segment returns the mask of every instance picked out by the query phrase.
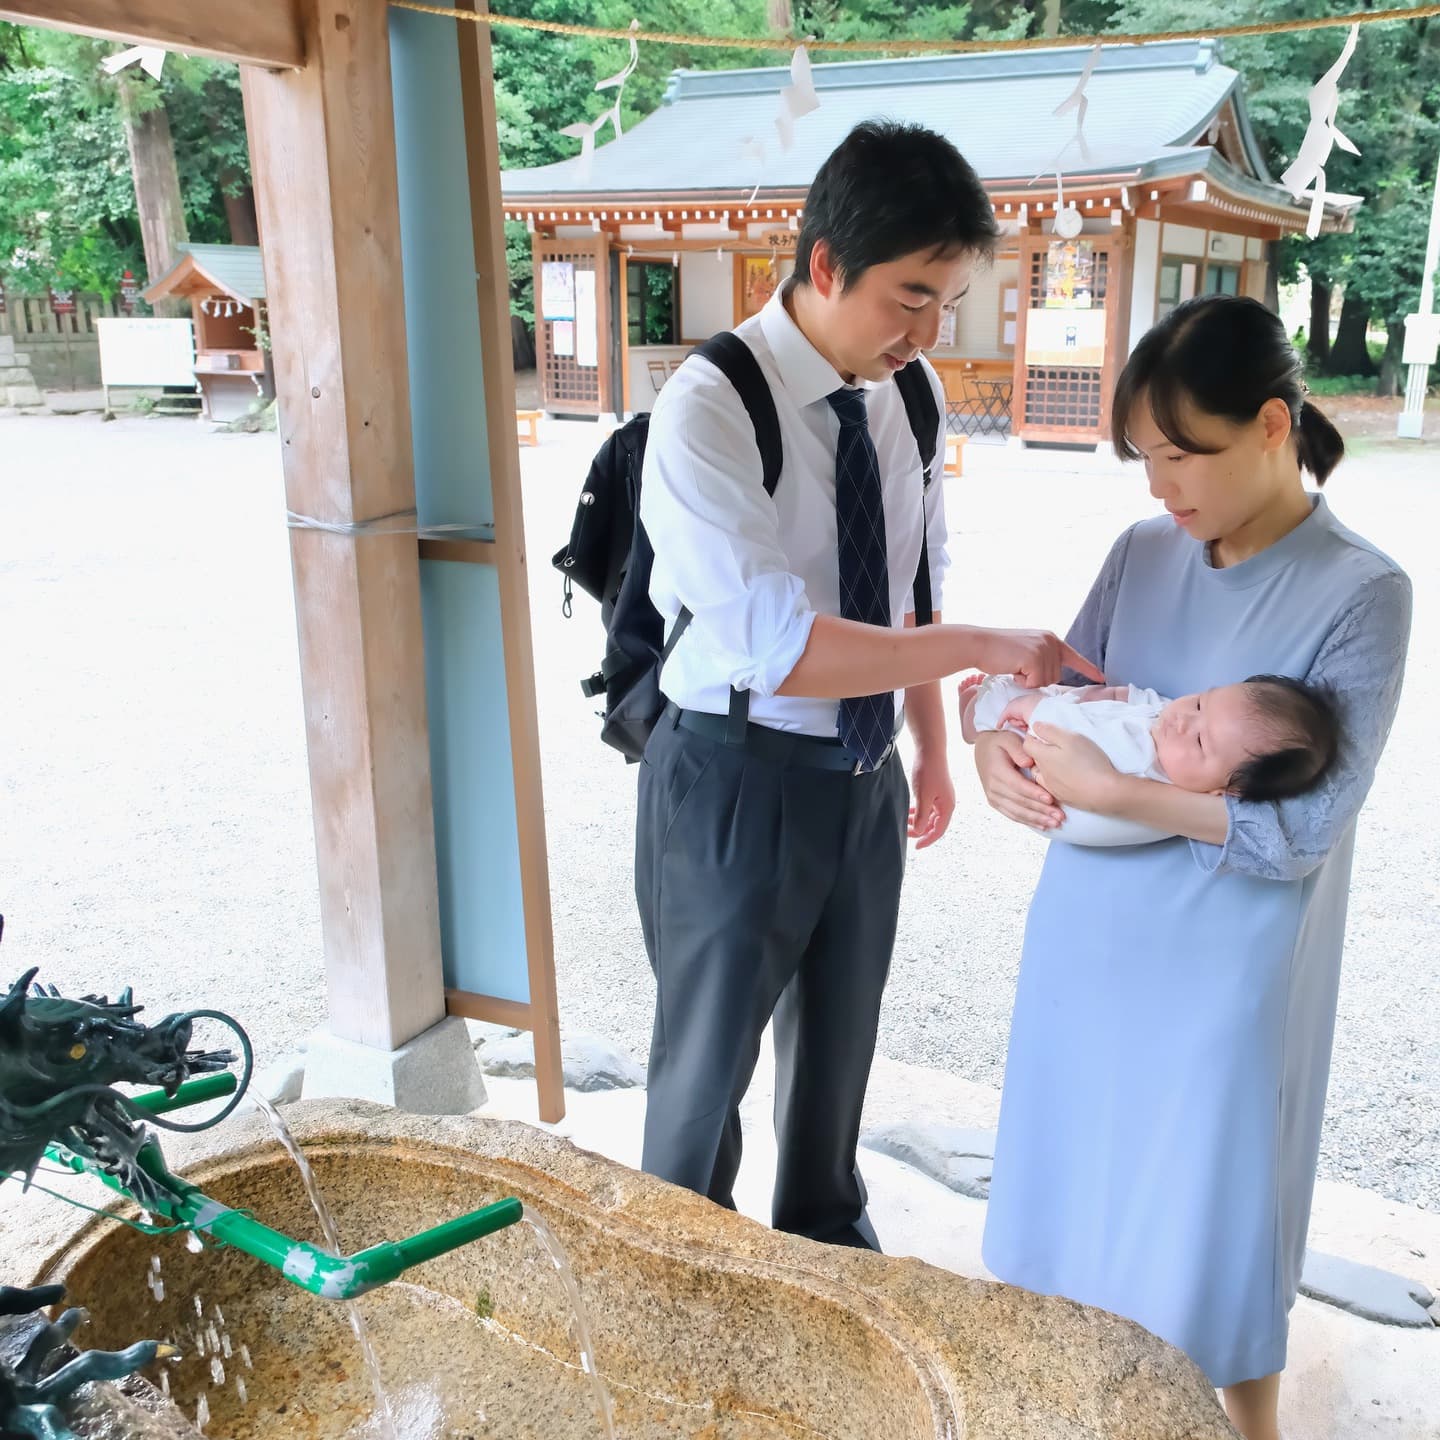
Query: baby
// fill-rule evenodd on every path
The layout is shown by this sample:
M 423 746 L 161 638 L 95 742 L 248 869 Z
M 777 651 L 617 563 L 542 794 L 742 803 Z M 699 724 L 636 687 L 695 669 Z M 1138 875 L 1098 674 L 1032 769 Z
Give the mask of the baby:
M 1133 686 L 1024 688 L 1010 675 L 968 677 L 961 687 L 962 727 L 969 742 L 978 731 L 1008 729 L 1024 733 L 1038 720 L 1092 739 L 1121 773 L 1149 778 L 1201 793 L 1230 794 L 1245 800 L 1277 800 L 1302 794 L 1316 786 L 1335 760 L 1339 742 L 1339 721 L 1334 701 L 1325 690 L 1288 677 L 1264 675 L 1168 701 L 1155 692 Z M 1159 831 L 1127 821 L 1110 821 L 1076 811 L 1048 836 L 1082 844 L 1132 844 L 1165 837 Z

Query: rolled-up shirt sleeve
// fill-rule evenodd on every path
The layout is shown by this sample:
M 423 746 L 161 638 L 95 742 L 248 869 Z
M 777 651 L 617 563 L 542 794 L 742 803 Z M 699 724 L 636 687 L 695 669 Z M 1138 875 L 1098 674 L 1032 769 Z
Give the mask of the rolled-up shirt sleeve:
M 1409 579 L 1400 571 L 1391 571 L 1370 580 L 1340 616 L 1304 679 L 1330 687 L 1339 707 L 1342 737 L 1339 759 L 1317 788 L 1301 796 L 1279 801 L 1248 801 L 1227 796 L 1228 834 L 1221 847 L 1191 840 L 1192 855 L 1201 869 L 1211 873 L 1237 873 L 1277 880 L 1300 879 L 1318 867 L 1354 820 L 1370 788 L 1398 706 L 1411 622 L 1412 594 Z
M 642 476 L 640 515 L 656 557 L 649 593 L 669 630 L 683 607 L 692 613 L 691 630 L 699 634 L 730 685 L 764 696 L 774 695 L 806 649 L 815 616 L 802 579 L 791 571 L 781 545 L 778 512 L 763 483 L 763 471 L 753 428 L 738 397 L 726 382 L 706 383 L 706 378 L 683 384 L 679 375 L 664 388 L 651 417 Z

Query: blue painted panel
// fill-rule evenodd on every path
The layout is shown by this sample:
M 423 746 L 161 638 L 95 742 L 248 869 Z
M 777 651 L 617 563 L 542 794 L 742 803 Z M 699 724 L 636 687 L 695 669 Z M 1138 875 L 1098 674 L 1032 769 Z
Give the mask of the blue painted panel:
M 460 78 L 454 25 L 436 17 L 392 9 L 390 22 L 406 322 L 417 507 L 420 525 L 486 526 L 493 522 L 484 398 L 484 368 L 479 330 Z M 497 572 L 487 565 L 427 560 L 420 562 L 444 979 L 449 987 L 521 1002 L 530 999 Z
M 423 560 L 421 576 L 444 976 L 447 987 L 524 1002 L 529 996 L 497 572 L 491 565 Z
M 391 9 L 390 26 L 404 287 L 417 504 L 421 525 L 493 523 L 484 396 L 484 374 L 476 299 L 476 278 L 455 25 L 438 17 Z

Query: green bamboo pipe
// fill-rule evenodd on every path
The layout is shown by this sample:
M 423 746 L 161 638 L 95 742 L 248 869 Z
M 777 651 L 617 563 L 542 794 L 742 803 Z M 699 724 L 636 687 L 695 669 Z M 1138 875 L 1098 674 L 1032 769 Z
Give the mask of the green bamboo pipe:
M 233 1094 L 239 1084 L 233 1072 L 224 1071 L 193 1079 L 179 1086 L 173 1096 L 159 1089 L 129 1097 L 131 1103 L 153 1114 L 161 1114 L 228 1095 Z
M 323 1298 L 351 1300 L 396 1278 L 406 1270 L 515 1223 L 523 1217 L 523 1207 L 517 1199 L 507 1198 L 399 1241 L 381 1243 L 349 1256 L 337 1256 L 306 1242 L 298 1241 L 214 1200 L 170 1171 L 157 1144 L 149 1141 L 138 1151 L 137 1164 L 165 1193 L 152 1207 L 174 1222 L 205 1233 L 276 1268 L 296 1285 Z M 186 1083 L 172 1096 L 157 1092 L 135 1098 L 135 1102 L 155 1114 L 234 1092 L 234 1076 L 222 1073 Z M 78 1173 L 92 1174 L 116 1191 L 134 1200 L 117 1179 L 83 1158 L 52 1145 L 46 1154 Z

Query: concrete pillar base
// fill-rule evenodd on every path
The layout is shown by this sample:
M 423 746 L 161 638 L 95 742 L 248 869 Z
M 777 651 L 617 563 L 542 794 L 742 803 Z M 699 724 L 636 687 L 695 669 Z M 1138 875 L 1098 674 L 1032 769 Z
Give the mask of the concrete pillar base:
M 323 1097 L 349 1097 L 373 1101 L 415 1114 L 464 1114 L 486 1104 L 487 1094 L 464 1019 L 450 1015 L 392 1052 L 340 1038 L 323 1028 L 311 1037 L 306 1058 L 302 1097 L 306 1100 Z

